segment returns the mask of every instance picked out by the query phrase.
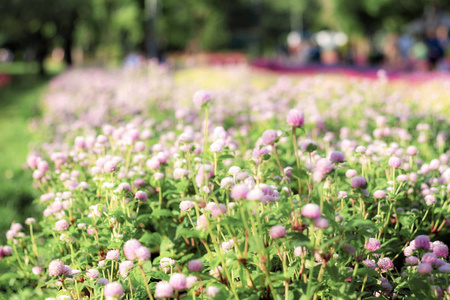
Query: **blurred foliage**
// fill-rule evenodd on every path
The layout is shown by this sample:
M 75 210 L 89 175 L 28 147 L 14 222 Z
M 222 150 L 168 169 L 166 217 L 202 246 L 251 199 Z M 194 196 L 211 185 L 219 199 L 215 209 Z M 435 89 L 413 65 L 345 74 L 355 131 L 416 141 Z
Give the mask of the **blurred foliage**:
M 399 32 L 405 24 L 422 17 L 429 11 L 440 12 L 448 10 L 450 3 L 445 0 L 361 0 L 357 1 L 337 0 L 302 1 L 292 0 L 231 0 L 227 1 L 211 0 L 41 0 L 10 0 L 0 2 L 0 47 L 6 47 L 16 52 L 16 57 L 33 59 L 41 63 L 54 47 L 61 47 L 66 51 L 65 60 L 69 65 L 73 61 L 69 50 L 76 48 L 83 52 L 85 58 L 94 58 L 109 62 L 130 52 L 146 52 L 146 45 L 153 43 L 158 45 L 159 53 L 169 51 L 184 51 L 197 52 L 203 50 L 236 49 L 243 50 L 250 54 L 260 55 L 285 46 L 287 34 L 292 30 L 305 31 L 311 33 L 323 29 L 342 30 L 352 38 L 365 37 L 370 39 L 378 32 Z M 148 30 L 155 32 L 154 37 Z
M 28 124 L 30 119 L 39 115 L 40 113 L 39 103 L 40 97 L 46 86 L 48 79 L 40 78 L 36 76 L 22 75 L 16 75 L 10 84 L 0 89 L 0 125 L 2 129 L 0 132 L 0 152 L 2 159 L 0 159 L 0 232 L 5 232 L 9 227 L 12 221 L 23 222 L 26 216 L 31 215 L 34 210 L 34 206 L 31 201 L 36 197 L 36 191 L 33 187 L 29 171 L 24 169 L 24 163 L 32 145 L 38 137 L 30 132 Z M 4 235 L 0 235 L 0 244 L 4 243 L 6 239 Z

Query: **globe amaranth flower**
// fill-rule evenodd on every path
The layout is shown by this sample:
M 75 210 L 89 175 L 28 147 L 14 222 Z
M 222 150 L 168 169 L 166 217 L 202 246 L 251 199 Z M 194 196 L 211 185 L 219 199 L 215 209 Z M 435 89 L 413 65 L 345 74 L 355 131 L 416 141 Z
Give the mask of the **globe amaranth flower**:
M 95 269 L 88 269 L 86 273 L 86 276 L 90 278 L 91 279 L 93 279 L 98 278 L 99 274 L 99 271 Z
M 205 90 L 199 90 L 194 94 L 193 99 L 194 104 L 199 108 L 200 108 L 207 103 L 209 103 L 211 100 L 211 96 L 209 92 Z
M 414 240 L 414 248 L 413 250 L 418 248 L 429 249 L 430 249 L 431 245 L 430 244 L 430 239 L 428 236 L 424 235 L 418 235 Z
M 178 273 L 174 273 L 170 278 L 169 283 L 172 288 L 176 290 L 182 290 L 186 288 L 186 277 L 184 274 Z
M 131 261 L 137 258 L 135 254 L 138 249 L 142 246 L 140 242 L 139 241 L 135 239 L 131 239 L 126 242 L 125 243 L 123 247 L 123 251 L 127 259 Z
M 390 258 L 384 257 L 385 258 L 380 258 L 377 263 L 378 267 L 383 270 L 389 270 L 394 268 L 393 262 L 392 262 Z
M 248 193 L 249 193 L 249 188 L 244 184 L 239 184 L 234 186 L 230 194 L 231 198 L 234 200 L 244 199 L 246 198 Z
M 427 274 L 431 273 L 432 269 L 432 266 L 430 264 L 426 263 L 421 263 L 421 264 L 417 266 L 417 272 L 421 274 Z
M 365 249 L 369 251 L 376 251 L 380 249 L 381 249 L 381 244 L 379 240 L 374 238 L 369 238 L 368 242 L 365 245 Z
M 123 295 L 123 288 L 121 284 L 117 282 L 113 282 L 106 284 L 104 288 L 104 295 L 106 298 L 107 299 L 117 299 L 121 296 Z
M 367 182 L 365 178 L 360 176 L 356 176 L 351 179 L 351 186 L 355 188 L 365 188 L 367 186 Z
M 302 127 L 304 123 L 304 114 L 301 110 L 297 109 L 291 109 L 288 113 L 286 119 L 287 124 L 290 126 L 295 127 Z
M 319 205 L 318 205 L 314 203 L 309 203 L 305 205 L 304 205 L 302 209 L 301 214 L 305 217 L 315 219 L 319 218 L 321 215 L 321 211 Z
M 401 166 L 402 162 L 400 158 L 398 157 L 391 157 L 388 162 L 389 166 L 393 168 L 397 168 Z
M 129 273 L 133 267 L 133 265 L 134 265 L 132 261 L 128 261 L 128 260 L 120 263 L 119 268 L 119 274 L 123 277 L 127 277 Z
M 208 297 L 214 297 L 219 293 L 219 289 L 215 286 L 210 286 L 206 288 L 205 293 Z
M 64 274 L 65 269 L 65 265 L 59 260 L 52 260 L 54 261 L 50 262 L 48 269 L 49 271 L 49 275 L 52 276 L 60 276 Z
M 279 238 L 280 238 L 286 235 L 286 229 L 284 226 L 277 224 L 272 227 L 269 232 L 270 237 L 274 239 Z
M 60 231 L 66 230 L 69 226 L 69 223 L 65 220 L 64 219 L 57 221 L 55 224 L 55 230 Z
M 269 129 L 264 132 L 262 136 L 262 141 L 264 145 L 270 145 L 274 143 L 278 137 L 278 135 L 276 131 L 272 129 Z
M 202 267 L 203 269 L 203 265 L 201 261 L 202 260 L 197 259 L 193 259 L 188 262 L 188 269 L 193 272 L 196 272 L 201 271 Z
M 345 161 L 345 157 L 343 153 L 340 151 L 334 151 L 330 154 L 330 158 L 329 158 L 331 162 L 336 163 L 344 162 Z

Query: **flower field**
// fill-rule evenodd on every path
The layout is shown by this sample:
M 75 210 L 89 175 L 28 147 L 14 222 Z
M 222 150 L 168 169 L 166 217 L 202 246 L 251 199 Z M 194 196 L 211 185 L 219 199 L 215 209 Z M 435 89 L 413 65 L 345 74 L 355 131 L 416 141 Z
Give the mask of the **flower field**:
M 244 68 L 233 67 L 225 70 L 226 79 L 206 77 L 200 81 L 181 79 L 167 67 L 151 63 L 138 68 L 109 71 L 97 69 L 68 71 L 52 80 L 43 100 L 44 115 L 30 124 L 46 138 L 28 157 L 27 166 L 40 196 L 35 202 L 41 210 L 14 223 L 6 234 L 8 244 L 0 246 L 0 290 L 6 299 L 367 299 L 448 299 L 450 295 L 450 269 L 448 245 L 450 241 L 450 156 L 448 136 L 450 128 L 446 104 L 450 96 L 450 82 L 438 78 L 422 84 L 390 83 L 382 71 L 375 80 L 324 76 L 255 81 L 255 75 Z

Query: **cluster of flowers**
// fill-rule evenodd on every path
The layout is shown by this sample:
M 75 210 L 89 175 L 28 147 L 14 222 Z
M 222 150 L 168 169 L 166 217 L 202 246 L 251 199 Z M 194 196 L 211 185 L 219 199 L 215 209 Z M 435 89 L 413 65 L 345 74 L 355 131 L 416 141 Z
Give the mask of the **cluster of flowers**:
M 26 284 L 40 286 L 45 297 L 148 299 L 193 296 L 244 299 L 254 297 L 266 299 L 307 297 L 317 299 L 345 298 L 350 294 L 365 297 L 405 298 L 412 296 L 447 297 L 449 293 L 448 240 L 429 242 L 438 235 L 445 238 L 450 226 L 450 172 L 446 138 L 447 122 L 432 123 L 432 114 L 417 117 L 396 93 L 389 93 L 389 84 L 383 81 L 349 83 L 315 77 L 295 83 L 282 79 L 262 92 L 248 87 L 224 91 L 191 91 L 189 87 L 177 87 L 164 67 L 150 65 L 147 70 L 124 71 L 115 73 L 76 71 L 59 76 L 52 84 L 46 101 L 48 109 L 42 121 L 49 126 L 51 140 L 29 156 L 27 162 L 41 196 L 35 201 L 43 208 L 39 223 L 29 217 L 30 234 L 25 234 L 20 223 L 14 223 L 6 234 L 8 245 L 0 248 Z M 194 95 L 186 105 L 186 94 Z M 153 110 L 157 102 L 163 102 L 158 110 Z

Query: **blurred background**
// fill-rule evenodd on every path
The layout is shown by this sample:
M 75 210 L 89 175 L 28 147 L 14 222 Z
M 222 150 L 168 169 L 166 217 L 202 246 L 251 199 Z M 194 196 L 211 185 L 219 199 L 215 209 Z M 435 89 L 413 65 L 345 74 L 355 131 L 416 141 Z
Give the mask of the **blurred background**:
M 296 73 L 332 72 L 342 70 L 362 75 L 373 74 L 381 67 L 391 73 L 442 73 L 450 70 L 450 48 L 449 39 L 450 17 L 450 1 L 444 0 L 182 0 L 0 0 L 0 129 L 0 232 L 4 232 L 13 220 L 22 221 L 33 211 L 31 200 L 38 196 L 32 187 L 31 174 L 22 167 L 29 151 L 34 143 L 38 143 L 39 135 L 30 132 L 29 122 L 40 114 L 39 100 L 51 77 L 70 67 L 116 67 L 138 64 L 146 59 L 154 59 L 167 64 L 175 70 L 186 70 L 196 66 L 243 64 L 261 70 Z M 2 233 L 0 244 L 6 239 Z
M 312 64 L 366 67 L 375 65 L 397 70 L 449 70 L 447 58 L 449 53 L 448 30 L 450 26 L 449 0 L 360 0 L 356 1 L 340 0 L 184 0 L 2 0 L 0 4 L 0 62 L 35 63 L 19 67 L 42 73 L 51 72 L 52 68 L 74 65 L 96 65 L 134 63 L 140 59 L 153 57 L 172 64 L 186 65 L 198 63 L 224 63 L 250 61 L 262 67 L 282 68 Z

